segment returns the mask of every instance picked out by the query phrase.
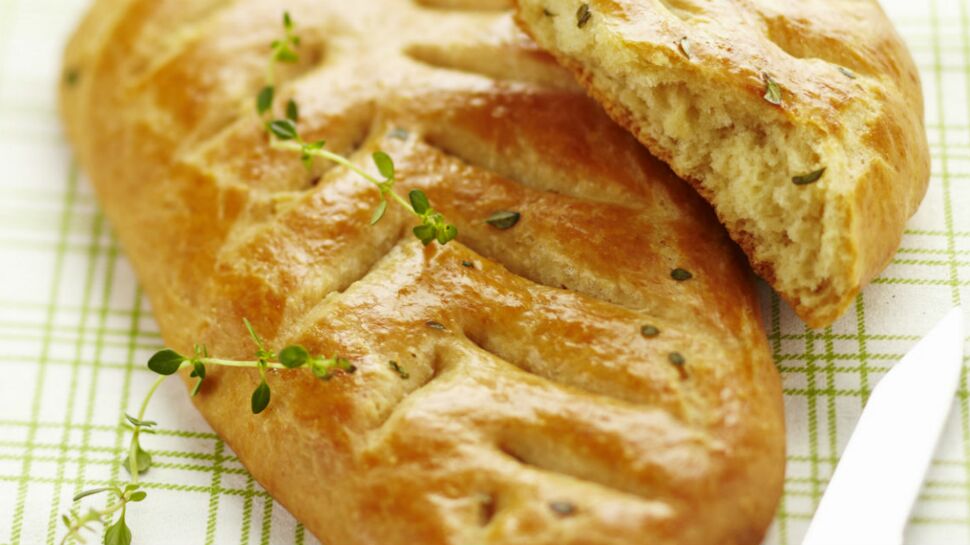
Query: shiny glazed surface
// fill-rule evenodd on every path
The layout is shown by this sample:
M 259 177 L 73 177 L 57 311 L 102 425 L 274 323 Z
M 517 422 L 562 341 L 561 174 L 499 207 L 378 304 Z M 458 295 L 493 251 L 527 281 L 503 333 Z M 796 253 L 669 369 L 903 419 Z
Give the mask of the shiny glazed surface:
M 332 545 L 615 544 L 758 544 L 779 498 L 785 462 L 781 395 L 745 262 L 705 203 L 580 92 L 569 77 L 515 29 L 501 2 L 132 0 L 98 0 L 67 49 L 65 67 L 78 73 L 77 83 L 62 90 L 63 111 L 76 149 L 151 300 L 167 344 L 185 353 L 199 341 L 220 357 L 250 357 L 253 349 L 241 323 L 246 316 L 274 348 L 299 341 L 315 352 L 348 357 L 359 370 L 323 383 L 304 371 L 271 371 L 272 402 L 262 415 L 249 414 L 249 396 L 258 381 L 255 371 L 212 369 L 195 404 L 258 480 L 321 540 Z M 419 186 L 461 232 L 455 243 L 422 247 L 411 235 L 412 219 L 393 206 L 378 226 L 367 225 L 378 194 L 371 185 L 346 170 L 319 163 L 308 174 L 294 155 L 270 150 L 252 100 L 264 79 L 268 43 L 278 36 L 281 11 L 290 10 L 303 39 L 301 64 L 281 72 L 280 103 L 292 95 L 301 104 L 301 133 L 363 163 L 380 147 L 398 163 L 400 193 Z M 505 209 L 523 214 L 517 226 L 502 231 L 483 223 L 490 213 Z M 694 274 L 687 282 L 670 278 L 677 266 Z M 672 351 L 687 359 L 682 369 L 669 363 Z M 651 339 L 640 334 L 648 323 L 661 331 Z M 392 359 L 409 374 L 404 380 L 388 366 Z

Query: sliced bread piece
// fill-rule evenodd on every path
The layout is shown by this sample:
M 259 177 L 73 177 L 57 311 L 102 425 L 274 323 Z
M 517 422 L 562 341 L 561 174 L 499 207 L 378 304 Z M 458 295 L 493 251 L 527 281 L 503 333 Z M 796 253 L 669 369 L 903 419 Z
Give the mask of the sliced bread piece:
M 886 266 L 898 246 L 906 222 L 921 201 L 930 174 L 918 73 L 911 57 L 876 1 L 710 0 L 517 0 L 519 24 L 570 70 L 613 117 L 713 203 L 722 222 L 745 251 L 754 267 L 813 328 L 830 324 L 844 312 L 861 288 Z

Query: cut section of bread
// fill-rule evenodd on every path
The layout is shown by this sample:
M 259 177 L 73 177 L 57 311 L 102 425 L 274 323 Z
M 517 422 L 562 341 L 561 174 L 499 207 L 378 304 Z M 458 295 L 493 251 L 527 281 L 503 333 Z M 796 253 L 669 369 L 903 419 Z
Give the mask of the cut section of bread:
M 875 0 L 517 0 L 519 24 L 569 69 L 614 118 L 707 198 L 753 265 L 811 327 L 827 326 L 841 315 L 861 289 L 887 265 L 900 242 L 904 226 L 923 198 L 930 174 L 919 76 L 911 57 Z
M 78 76 L 62 89 L 63 111 L 76 150 L 149 298 L 167 345 L 184 353 L 200 342 L 222 358 L 249 358 L 254 352 L 241 320 L 248 318 L 274 350 L 297 341 L 316 354 L 345 356 L 359 369 L 324 383 L 303 370 L 270 370 L 272 400 L 263 414 L 250 415 L 250 394 L 259 382 L 256 370 L 211 368 L 194 402 L 257 480 L 325 543 L 336 545 L 754 545 L 760 542 L 780 496 L 785 462 L 780 380 L 770 356 L 747 264 L 706 203 L 601 110 L 553 60 L 524 36 L 495 1 L 443 1 L 99 0 L 66 51 L 66 68 Z M 320 162 L 307 172 L 298 155 L 271 148 L 253 100 L 264 83 L 270 42 L 278 37 L 283 9 L 293 14 L 302 62 L 278 71 L 276 115 L 292 96 L 299 105 L 300 134 L 367 166 L 372 152 L 381 147 L 396 161 L 399 193 L 418 187 L 459 230 L 457 241 L 424 247 L 412 235 L 413 219 L 396 206 L 371 227 L 378 191 L 348 169 Z M 485 222 L 492 213 L 518 211 L 519 222 L 502 230 Z

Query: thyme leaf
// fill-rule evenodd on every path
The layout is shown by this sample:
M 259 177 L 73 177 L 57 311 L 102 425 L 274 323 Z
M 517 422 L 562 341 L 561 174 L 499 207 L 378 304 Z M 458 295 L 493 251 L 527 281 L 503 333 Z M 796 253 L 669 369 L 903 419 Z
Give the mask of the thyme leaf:
M 148 367 L 153 371 L 161 375 L 171 375 L 178 371 L 185 359 L 185 358 L 176 352 L 170 349 L 165 349 L 154 354 L 148 361 Z
M 373 153 L 372 159 L 382 179 L 377 178 L 342 156 L 325 149 L 325 141 L 307 142 L 300 136 L 298 125 L 299 119 L 299 106 L 292 97 L 287 104 L 285 118 L 269 120 L 265 126 L 274 148 L 298 153 L 305 168 L 312 169 L 315 157 L 320 157 L 352 170 L 378 187 L 380 201 L 369 219 L 372 225 L 377 223 L 385 216 L 389 201 L 396 201 L 418 218 L 419 224 L 412 229 L 415 236 L 425 245 L 435 241 L 443 245 L 456 238 L 459 230 L 447 221 L 443 215 L 432 208 L 425 194 L 419 190 L 411 190 L 408 202 L 394 191 L 396 176 L 394 162 L 388 154 L 380 150 Z M 299 58 L 297 51 L 301 41 L 294 31 L 294 22 L 288 13 L 284 13 L 284 29 L 287 35 L 282 39 L 274 41 L 271 45 L 272 54 L 267 85 L 261 93 L 266 93 L 265 89 L 272 88 L 275 77 L 274 66 L 275 62 L 297 62 Z M 268 97 L 258 97 L 257 104 L 261 115 L 271 109 L 272 97 L 271 91 Z M 388 136 L 406 141 L 410 134 L 402 129 L 393 129 Z
M 272 106 L 275 93 L 275 88 L 271 85 L 266 85 L 258 92 L 256 101 L 257 107 L 257 111 L 260 116 L 264 115 Z
M 569 517 L 575 514 L 577 510 L 573 503 L 566 501 L 557 500 L 549 503 L 549 507 L 557 516 L 565 518 L 565 517 Z
M 800 186 L 804 185 L 808 185 L 816 182 L 823 176 L 827 169 L 823 167 L 819 169 L 803 175 L 792 176 L 792 182 L 796 185 Z
M 262 379 L 257 387 L 253 392 L 251 399 L 251 410 L 253 414 L 259 414 L 265 410 L 269 404 L 271 397 L 271 391 L 269 386 L 265 379 Z
M 402 380 L 406 380 L 410 377 L 409 373 L 400 366 L 397 362 L 392 360 L 388 362 L 389 367 L 396 373 L 397 373 Z
M 682 37 L 677 43 L 679 49 L 686 59 L 691 60 L 692 58 L 691 47 L 690 40 L 686 37 Z
M 576 14 L 577 18 L 577 27 L 582 28 L 588 23 L 592 16 L 589 5 L 586 3 L 582 3 L 579 7 Z
M 499 211 L 492 214 L 485 222 L 501 230 L 506 230 L 516 225 L 521 218 L 521 213 L 514 211 Z
M 769 103 L 780 106 L 782 103 L 782 91 L 780 86 L 766 72 L 761 74 L 765 84 L 765 92 L 763 98 Z
M 693 278 L 693 274 L 689 271 L 685 269 L 679 267 L 671 271 L 671 277 L 675 280 L 679 282 L 687 281 Z

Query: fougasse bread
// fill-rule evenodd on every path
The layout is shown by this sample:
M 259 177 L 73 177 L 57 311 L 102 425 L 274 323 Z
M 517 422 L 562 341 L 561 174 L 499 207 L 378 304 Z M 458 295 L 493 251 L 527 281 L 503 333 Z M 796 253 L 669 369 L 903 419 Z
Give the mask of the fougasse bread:
M 906 221 L 917 210 L 929 180 L 929 156 L 918 72 L 906 48 L 876 0 L 517 0 L 519 23 L 573 73 L 614 118 L 705 195 L 758 272 L 794 307 L 799 316 L 814 328 L 829 325 L 851 305 L 861 288 L 886 266 L 899 245 Z
M 258 481 L 327 545 L 594 545 L 598 544 L 719 545 L 760 543 L 780 497 L 785 461 L 781 394 L 747 264 L 705 201 L 602 112 L 557 64 L 517 30 L 503 2 L 439 1 L 97 0 L 67 48 L 61 103 L 71 142 L 148 296 L 167 345 L 186 354 L 199 342 L 220 358 L 253 358 L 243 317 L 275 348 L 299 342 L 315 353 L 346 356 L 358 370 L 321 381 L 305 370 L 269 370 L 273 399 L 262 414 L 250 414 L 250 395 L 259 380 L 256 370 L 211 368 L 194 403 Z M 419 188 L 459 231 L 456 241 L 423 245 L 412 236 L 413 217 L 393 206 L 376 226 L 369 222 L 378 197 L 375 187 L 346 168 L 318 160 L 308 172 L 297 155 L 272 148 L 253 101 L 265 81 L 269 44 L 278 37 L 282 12 L 289 11 L 300 39 L 300 63 L 279 66 L 275 108 L 280 116 L 288 98 L 298 101 L 300 132 L 368 168 L 370 153 L 383 148 L 397 163 L 397 192 Z M 498 210 L 519 212 L 519 223 L 502 229 L 484 220 Z

